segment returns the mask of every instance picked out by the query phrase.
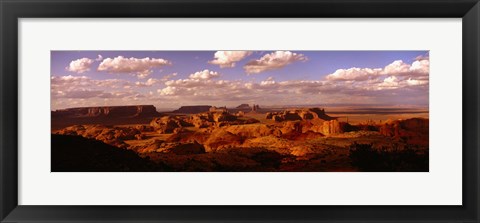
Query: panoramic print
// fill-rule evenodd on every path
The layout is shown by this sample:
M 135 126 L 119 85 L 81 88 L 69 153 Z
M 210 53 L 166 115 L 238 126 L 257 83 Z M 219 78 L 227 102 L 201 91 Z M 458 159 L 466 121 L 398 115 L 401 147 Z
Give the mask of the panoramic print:
M 429 172 L 429 51 L 312 51 L 290 50 L 248 51 L 97 51 L 51 51 L 51 172 L 331 172 Z

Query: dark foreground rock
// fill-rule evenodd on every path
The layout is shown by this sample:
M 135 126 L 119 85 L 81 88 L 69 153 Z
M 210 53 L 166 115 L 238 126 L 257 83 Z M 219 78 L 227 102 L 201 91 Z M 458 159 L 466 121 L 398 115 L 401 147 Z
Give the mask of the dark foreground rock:
M 161 165 L 153 163 L 150 160 L 139 157 L 136 153 L 130 150 L 121 149 L 104 143 L 100 141 L 91 139 L 87 139 L 80 136 L 56 135 L 52 135 L 51 142 L 52 142 L 51 155 L 51 172 L 112 172 L 133 171 L 137 172 L 156 171 L 168 171 L 168 169 Z

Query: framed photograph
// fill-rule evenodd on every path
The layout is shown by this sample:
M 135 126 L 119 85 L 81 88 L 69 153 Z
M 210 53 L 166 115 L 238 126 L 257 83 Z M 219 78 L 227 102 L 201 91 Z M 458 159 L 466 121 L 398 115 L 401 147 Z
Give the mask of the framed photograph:
M 329 0 L 299 1 L 282 0 L 264 1 L 168 1 L 158 0 L 140 1 L 39 0 L 35 1 L 1 1 L 1 90 L 0 137 L 1 153 L 0 222 L 186 222 L 276 222 L 280 221 L 351 222 L 479 222 L 478 88 L 479 84 L 479 5 L 477 0 L 455 1 L 433 0 L 399 1 L 333 1 Z

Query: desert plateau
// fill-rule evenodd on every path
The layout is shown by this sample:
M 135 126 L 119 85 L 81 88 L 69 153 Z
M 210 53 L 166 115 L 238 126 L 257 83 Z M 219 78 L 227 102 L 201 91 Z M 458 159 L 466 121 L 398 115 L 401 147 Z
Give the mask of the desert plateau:
M 53 171 L 193 171 L 362 171 L 428 171 L 428 119 L 413 117 L 425 115 L 425 111 L 413 110 L 412 118 L 402 119 L 383 119 L 393 117 L 399 113 L 405 114 L 404 110 L 396 111 L 392 109 L 375 109 L 376 113 L 365 114 L 365 110 L 354 109 L 357 113 L 339 117 L 330 116 L 325 110 L 317 107 L 307 108 L 265 108 L 255 105 L 242 104 L 234 108 L 207 106 L 185 106 L 171 112 L 158 113 L 153 105 L 75 108 L 56 111 L 52 112 L 52 141 Z M 57 162 L 67 156 L 71 156 L 68 162 Z M 64 123 L 79 123 L 66 127 Z M 372 119 L 358 121 L 365 116 Z M 357 121 L 350 124 L 347 119 Z M 99 148 L 93 152 L 91 146 Z

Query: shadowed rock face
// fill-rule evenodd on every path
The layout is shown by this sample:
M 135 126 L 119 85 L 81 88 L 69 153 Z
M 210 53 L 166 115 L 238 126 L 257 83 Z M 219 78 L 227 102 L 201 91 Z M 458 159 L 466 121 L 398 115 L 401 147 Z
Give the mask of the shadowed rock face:
M 310 108 L 308 109 L 300 109 L 288 110 L 280 112 L 270 112 L 266 114 L 266 119 L 271 119 L 278 122 L 287 121 L 308 120 L 317 119 L 321 119 L 327 121 L 333 120 L 337 118 L 328 116 L 325 112 L 325 110 L 318 108 Z
M 210 111 L 208 110 L 213 106 L 205 105 L 200 105 L 196 106 L 183 106 L 178 109 L 172 112 L 175 113 L 192 114 L 206 112 Z
M 91 139 L 95 139 L 104 142 L 104 143 L 122 148 L 126 148 L 129 146 L 123 142 L 125 140 L 130 140 L 135 139 L 142 138 L 142 134 L 137 128 L 129 127 L 111 127 L 100 125 L 75 125 L 54 132 L 54 134 L 63 135 L 80 136 Z
M 379 130 L 382 135 L 388 136 L 392 137 L 396 139 L 401 139 L 411 144 L 428 146 L 429 126 L 429 120 L 420 118 L 411 118 L 413 119 L 402 120 L 388 121 L 381 126 L 380 126 Z
M 116 106 L 94 107 L 71 108 L 53 111 L 51 112 L 52 118 L 52 130 L 56 130 L 73 125 L 86 124 L 101 124 L 105 125 L 132 124 L 147 124 L 154 117 L 158 117 L 163 114 L 158 113 L 153 105 L 137 105 L 135 106 Z
M 238 109 L 246 109 L 251 110 L 252 109 L 249 104 L 242 104 L 236 107 Z
M 129 117 L 154 116 L 159 114 L 156 109 L 153 105 L 138 105 L 136 106 L 119 106 L 97 107 L 92 107 L 72 108 L 57 110 L 52 112 L 52 117 L 63 117 L 78 118 L 85 117 L 83 118 L 96 117 L 113 117 L 111 118 L 120 117 L 124 118 Z

